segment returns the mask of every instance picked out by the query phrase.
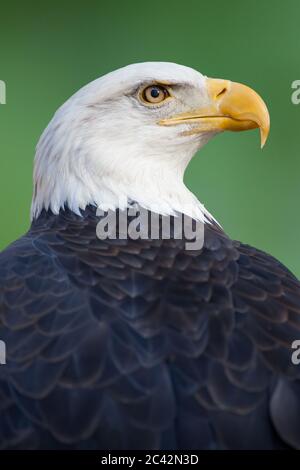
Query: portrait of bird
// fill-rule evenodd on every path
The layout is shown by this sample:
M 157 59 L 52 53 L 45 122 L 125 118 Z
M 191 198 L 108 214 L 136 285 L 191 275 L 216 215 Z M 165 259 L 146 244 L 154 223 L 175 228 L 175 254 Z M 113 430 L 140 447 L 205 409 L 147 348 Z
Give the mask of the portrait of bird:
M 263 99 L 249 87 L 229 80 L 210 78 L 191 68 L 168 62 L 145 62 L 130 65 L 102 76 L 79 90 L 58 109 L 38 142 L 34 164 L 34 187 L 31 212 L 31 226 L 27 233 L 7 247 L 0 255 L 0 338 L 6 345 L 6 364 L 0 367 L 0 449 L 277 449 L 300 448 L 300 367 L 292 362 L 292 342 L 300 338 L 300 283 L 288 269 L 269 254 L 230 238 L 211 214 L 183 182 L 184 173 L 193 156 L 213 137 L 223 131 L 240 131 L 259 128 L 262 147 L 268 136 L 270 125 L 269 114 Z M 187 251 L 183 237 L 133 239 L 122 237 L 100 239 L 97 235 L 98 211 L 126 212 L 133 205 L 173 221 L 183 215 L 203 225 L 203 247 Z

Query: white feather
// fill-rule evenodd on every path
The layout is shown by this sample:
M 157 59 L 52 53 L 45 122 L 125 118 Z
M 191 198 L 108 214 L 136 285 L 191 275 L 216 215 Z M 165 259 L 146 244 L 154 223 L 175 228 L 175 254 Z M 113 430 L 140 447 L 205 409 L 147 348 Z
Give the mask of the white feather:
M 204 76 L 190 68 L 171 63 L 150 62 L 131 65 L 108 74 L 85 86 L 69 99 L 56 113 L 38 142 L 35 159 L 34 174 L 35 191 L 31 210 L 32 218 L 37 218 L 43 208 L 48 209 L 57 214 L 61 208 L 67 206 L 77 214 L 89 204 L 93 204 L 103 209 L 124 208 L 131 199 L 146 208 L 164 214 L 171 214 L 181 212 L 202 221 L 212 220 L 212 216 L 188 189 L 183 182 L 184 172 L 193 155 L 212 137 L 211 133 L 194 136 L 183 136 L 182 132 L 187 125 L 167 127 L 158 125 L 158 119 L 189 109 L 193 105 L 205 104 L 208 98 Z M 174 98 L 169 104 L 151 109 L 139 102 L 135 92 L 142 83 L 165 82 L 181 86 L 186 96 L 186 101 Z

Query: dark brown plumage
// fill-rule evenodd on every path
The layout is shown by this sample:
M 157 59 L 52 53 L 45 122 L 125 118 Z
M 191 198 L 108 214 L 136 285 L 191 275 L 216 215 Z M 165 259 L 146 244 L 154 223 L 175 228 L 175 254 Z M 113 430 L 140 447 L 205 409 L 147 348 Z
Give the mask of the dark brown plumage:
M 291 342 L 300 337 L 300 284 L 283 265 L 267 254 L 229 239 L 218 226 L 206 224 L 204 249 L 195 252 L 184 250 L 184 240 L 113 240 L 101 241 L 96 238 L 96 217 L 94 208 L 88 207 L 80 217 L 65 209 L 57 216 L 44 211 L 34 223 L 28 233 L 5 250 L 0 256 L 0 336 L 7 344 L 7 365 L 0 368 L 0 449 L 74 448 L 117 449 L 227 449 L 300 447 L 299 411 L 300 407 L 300 367 L 291 363 Z

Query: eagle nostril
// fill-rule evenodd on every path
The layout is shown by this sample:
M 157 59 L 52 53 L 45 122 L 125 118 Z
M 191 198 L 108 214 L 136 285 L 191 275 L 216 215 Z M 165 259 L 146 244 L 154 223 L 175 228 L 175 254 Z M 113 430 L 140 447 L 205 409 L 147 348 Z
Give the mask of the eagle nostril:
M 226 93 L 227 89 L 226 87 L 223 87 L 221 91 L 218 93 L 217 92 L 216 98 L 220 98 L 222 96 Z

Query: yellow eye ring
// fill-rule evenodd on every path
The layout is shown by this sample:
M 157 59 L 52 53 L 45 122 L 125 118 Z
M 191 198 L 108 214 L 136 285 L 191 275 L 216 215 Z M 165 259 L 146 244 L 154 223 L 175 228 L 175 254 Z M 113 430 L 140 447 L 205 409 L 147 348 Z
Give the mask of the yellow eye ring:
M 144 102 L 148 104 L 159 104 L 161 103 L 169 97 L 170 97 L 170 94 L 167 88 L 161 85 L 152 85 L 143 89 L 141 93 L 141 97 Z

